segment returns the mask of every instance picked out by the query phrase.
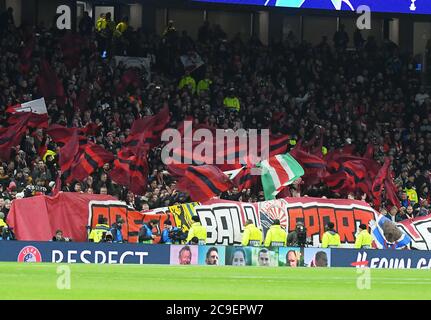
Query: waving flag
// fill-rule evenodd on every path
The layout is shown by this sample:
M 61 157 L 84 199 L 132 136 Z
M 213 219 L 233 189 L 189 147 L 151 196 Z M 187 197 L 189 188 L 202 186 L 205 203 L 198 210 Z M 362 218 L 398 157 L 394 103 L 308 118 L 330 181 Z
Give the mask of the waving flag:
M 390 159 L 386 157 L 384 164 L 380 169 L 377 174 L 372 185 L 372 194 L 374 198 L 374 204 L 376 208 L 380 207 L 381 201 L 381 196 L 385 180 L 387 176 L 390 164 Z
M 45 100 L 44 98 L 39 98 L 41 99 L 38 99 L 23 103 L 8 107 L 6 110 L 6 112 L 14 114 L 14 113 L 21 112 L 30 112 L 38 114 L 48 114 L 47 110 Z
M 166 127 L 170 120 L 169 109 L 166 105 L 160 112 L 155 115 L 145 117 L 141 119 L 138 119 L 133 122 L 130 134 L 126 139 L 124 146 L 136 154 L 141 147 L 152 148 L 157 146 L 160 142 L 162 132 Z
M 129 190 L 138 195 L 144 195 L 147 185 L 148 168 L 147 155 L 144 151 L 136 155 L 131 152 L 127 150 L 119 151 L 118 158 L 114 162 L 113 168 L 109 174 L 112 180 L 121 185 L 126 186 Z
M 374 245 L 379 249 L 402 249 L 409 245 L 411 241 L 410 235 L 408 235 L 399 228 L 398 228 L 396 224 L 387 218 L 383 215 L 379 215 L 374 223 L 373 219 L 370 221 L 371 233 L 374 239 Z
M 321 178 L 325 177 L 327 173 L 326 168 L 326 162 L 320 157 L 304 151 L 299 148 L 301 147 L 295 147 L 290 153 L 298 162 L 304 169 L 305 174 L 302 178 L 306 184 L 311 185 L 316 184 L 320 182 Z
M 14 124 L 18 122 L 22 118 L 27 116 L 23 114 L 29 113 L 27 125 L 32 128 L 48 128 L 48 114 L 44 98 L 38 99 L 8 107 L 6 110 L 6 112 L 11 114 L 7 120 L 9 124 Z
M 71 173 L 67 178 L 65 182 L 70 182 L 74 180 L 82 181 L 103 165 L 114 160 L 114 155 L 110 152 L 107 151 L 102 147 L 89 141 L 88 145 L 87 143 L 79 157 L 75 157 L 76 161 L 72 164 Z
M 261 162 L 256 166 L 262 168 L 261 179 L 266 200 L 275 199 L 275 196 L 286 186 L 291 184 L 300 177 L 304 175 L 304 171 L 300 164 L 288 153 L 283 155 L 277 155 Z
M 31 116 L 31 113 L 23 113 L 16 123 L 5 128 L 0 128 L 0 160 L 9 160 L 12 148 L 20 144 L 22 137 L 26 133 L 28 121 Z
M 204 202 L 228 190 L 233 187 L 233 184 L 227 175 L 222 172 L 219 168 L 209 165 L 203 165 L 201 166 L 189 166 L 186 171 L 184 176 L 177 182 L 176 188 L 181 191 L 189 193 L 192 201 Z

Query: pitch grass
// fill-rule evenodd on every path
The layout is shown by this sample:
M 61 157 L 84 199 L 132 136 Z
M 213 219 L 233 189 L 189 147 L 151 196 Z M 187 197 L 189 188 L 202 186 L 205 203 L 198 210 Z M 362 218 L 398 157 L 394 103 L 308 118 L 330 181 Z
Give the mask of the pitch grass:
M 175 299 L 211 300 L 226 299 L 232 300 L 251 299 L 255 300 L 274 299 L 394 299 L 431 299 L 431 277 L 430 270 L 411 270 L 371 269 L 371 289 L 359 290 L 357 286 L 358 273 L 356 268 L 287 268 L 194 266 L 129 265 L 62 264 L 38 263 L 0 263 L 0 281 L 2 289 L 1 299 Z M 70 266 L 71 290 L 57 290 L 58 266 Z

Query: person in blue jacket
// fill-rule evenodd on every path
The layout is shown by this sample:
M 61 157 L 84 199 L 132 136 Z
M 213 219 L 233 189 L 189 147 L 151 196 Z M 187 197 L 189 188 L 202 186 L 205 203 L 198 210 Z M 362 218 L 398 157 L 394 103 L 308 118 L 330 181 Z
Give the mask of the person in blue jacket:
M 124 242 L 124 241 L 121 230 L 124 221 L 122 218 L 118 218 L 116 223 L 113 223 L 110 230 L 112 234 L 113 238 L 113 242 L 117 243 L 121 243 Z
M 172 236 L 180 230 L 178 227 L 174 227 L 173 228 L 172 223 L 170 220 L 166 220 L 164 224 L 164 229 L 162 232 L 161 239 L 160 243 L 171 244 L 177 239 L 172 239 Z
M 152 220 L 142 226 L 139 232 L 138 237 L 138 243 L 142 243 L 151 244 L 153 243 L 153 241 L 156 237 L 153 233 L 152 229 L 153 229 L 157 222 L 157 221 Z

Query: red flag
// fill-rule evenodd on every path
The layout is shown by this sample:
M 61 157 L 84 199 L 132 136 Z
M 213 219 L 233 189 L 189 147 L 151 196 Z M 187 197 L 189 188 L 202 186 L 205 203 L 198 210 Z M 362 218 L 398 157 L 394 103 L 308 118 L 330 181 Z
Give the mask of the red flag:
M 380 169 L 377 174 L 372 185 L 372 196 L 373 194 L 375 208 L 379 208 L 381 204 L 381 195 L 385 180 L 386 179 L 388 175 L 388 171 L 390 164 L 390 159 L 386 157 L 384 164 Z
M 399 209 L 401 206 L 400 201 L 397 195 L 397 188 L 393 181 L 393 179 L 389 176 L 385 181 L 385 187 L 386 197 L 388 201 Z
M 59 79 L 55 71 L 54 71 L 46 60 L 41 61 L 40 71 L 39 75 L 37 79 L 37 84 L 40 91 L 43 96 L 47 98 L 57 98 L 60 106 L 62 106 L 64 103 L 65 96 L 63 84 Z
M 365 190 L 366 186 L 362 184 L 366 178 L 367 172 L 366 168 L 362 162 L 353 160 L 340 164 L 334 161 L 329 164 L 332 169 L 336 168 L 336 170 L 322 179 L 327 186 L 332 190 L 339 193 L 345 194 L 356 191 L 356 190 L 361 188 Z
M 159 113 L 153 116 L 148 116 L 144 118 L 135 120 L 132 126 L 130 135 L 127 138 L 124 144 L 125 148 L 130 150 L 134 153 L 137 154 L 142 147 L 147 148 L 152 148 L 157 146 L 160 142 L 162 132 L 166 127 L 170 120 L 169 109 L 166 105 Z
M 61 190 L 62 186 L 61 177 L 61 173 L 60 171 L 57 175 L 57 176 L 54 189 L 52 191 L 52 196 L 56 196 Z
M 364 154 L 364 158 L 371 159 L 373 159 L 374 155 L 374 148 L 373 144 L 369 143 L 368 142 L 365 153 Z
M 69 176 L 70 172 L 68 172 L 71 168 L 74 161 L 79 158 L 80 154 L 79 152 L 80 146 L 80 141 L 79 137 L 78 130 L 74 129 L 72 135 L 65 144 L 60 150 L 59 163 L 63 175 Z
M 234 184 L 238 189 L 240 192 L 244 189 L 248 189 L 252 188 L 252 186 L 257 184 L 259 179 L 259 175 L 251 175 L 251 168 L 247 166 L 245 166 L 232 180 Z
M 296 147 L 289 152 L 298 162 L 302 166 L 304 170 L 304 176 L 302 176 L 302 180 L 304 180 L 305 184 L 309 185 L 313 185 L 319 183 L 321 179 L 327 175 L 326 166 L 326 162 L 321 158 L 317 156 L 304 151 L 297 147 Z
M 18 112 L 9 116 L 7 122 L 12 125 L 13 125 L 21 121 L 21 119 L 27 119 L 27 121 L 26 126 L 32 128 L 48 128 L 48 114 L 38 114 L 30 112 Z
M 185 176 L 180 179 L 176 186 L 178 190 L 189 193 L 192 201 L 204 202 L 228 190 L 233 187 L 232 181 L 217 167 L 209 165 L 204 165 L 202 166 L 189 166 L 186 171 Z
M 72 137 L 77 130 L 81 140 L 87 140 L 83 135 L 95 135 L 97 131 L 100 127 L 93 123 L 89 123 L 86 127 L 82 128 L 75 128 L 77 127 L 68 128 L 61 125 L 55 124 L 50 125 L 47 130 L 47 134 L 51 137 L 54 142 L 62 144 L 66 144 Z M 84 142 L 80 142 L 80 144 L 85 144 Z
M 70 182 L 74 180 L 82 181 L 103 165 L 114 160 L 114 155 L 110 152 L 107 151 L 102 147 L 96 144 L 89 142 L 84 148 L 82 153 L 80 154 L 79 158 L 74 158 L 76 159 L 71 168 L 71 174 L 67 177 L 66 182 Z
M 147 154 L 144 152 L 139 153 L 141 154 L 135 155 L 127 150 L 123 151 L 120 151 L 118 155 L 118 159 L 115 160 L 113 168 L 110 172 L 110 176 L 112 180 L 119 184 L 127 187 L 131 191 L 135 194 L 140 195 L 144 195 L 147 185 L 148 167 L 147 158 Z
M 272 157 L 279 154 L 283 154 L 287 153 L 288 150 L 290 137 L 287 135 L 270 135 L 269 139 L 270 139 L 269 143 L 270 147 L 269 153 L 269 157 Z M 260 141 L 260 140 L 261 139 L 257 140 Z
M 11 151 L 13 147 L 15 147 L 20 144 L 22 137 L 26 133 L 28 121 L 31 116 L 31 113 L 22 113 L 16 123 L 12 125 L 5 128 L 0 128 L 0 159 L 5 160 L 9 160 Z

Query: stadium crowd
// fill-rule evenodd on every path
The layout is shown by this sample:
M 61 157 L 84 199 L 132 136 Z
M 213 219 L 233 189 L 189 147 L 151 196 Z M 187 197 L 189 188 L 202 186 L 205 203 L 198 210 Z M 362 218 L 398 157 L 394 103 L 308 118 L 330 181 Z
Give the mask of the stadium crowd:
M 317 46 L 298 40 L 292 32 L 282 39 L 274 39 L 265 47 L 255 36 L 245 41 L 238 35 L 229 40 L 221 27 L 205 23 L 199 30 L 198 39 L 194 40 L 184 31 L 179 34 L 172 20 L 162 35 L 131 29 L 126 17 L 115 23 L 108 16 L 98 17 L 96 28 L 86 14 L 79 24 L 79 48 L 73 62 L 63 54 L 62 42 L 71 32 L 37 26 L 15 26 L 9 11 L 1 15 L 0 68 L 0 122 L 7 127 L 5 109 L 10 106 L 43 97 L 37 83 L 41 59 L 46 58 L 64 86 L 65 100 L 61 102 L 55 97 L 46 97 L 50 124 L 59 124 L 70 127 L 83 127 L 90 123 L 98 124 L 99 128 L 93 140 L 116 154 L 129 133 L 132 122 L 139 117 L 156 114 L 164 105 L 168 105 L 172 116 L 170 126 L 175 127 L 188 116 L 193 116 L 195 122 L 226 129 L 270 128 L 273 134 L 288 134 L 294 142 L 311 140 L 317 131 L 323 132 L 323 145 L 328 150 L 353 143 L 358 154 L 363 154 L 368 143 L 374 143 L 374 157 L 382 164 L 385 156 L 390 156 L 402 206 L 400 210 L 395 207 L 381 209 L 392 219 L 398 221 L 419 215 L 429 215 L 431 174 L 431 98 L 423 85 L 413 55 L 400 51 L 396 45 L 388 40 L 378 44 L 372 36 L 364 40 L 358 30 L 352 40 L 342 28 L 333 38 L 333 44 L 325 36 Z M 9 159 L 3 159 L 0 166 L 0 218 L 7 216 L 13 198 L 52 193 L 59 172 L 58 146 L 40 129 L 28 133 Z M 150 151 L 147 193 L 139 197 L 109 178 L 109 163 L 82 182 L 62 183 L 62 190 L 113 195 L 140 210 L 188 202 L 188 195 L 175 190 L 175 181 L 160 160 L 160 147 Z M 139 69 L 140 85 L 121 86 L 126 68 L 112 59 L 116 55 L 147 57 L 152 61 L 151 74 Z M 246 201 L 265 200 L 260 186 L 240 192 L 234 189 L 220 196 L 226 199 Z M 294 195 L 337 197 L 348 196 L 335 194 L 322 184 L 314 187 L 300 186 Z M 180 57 L 196 51 L 205 63 L 202 67 L 185 72 Z M 50 153 L 40 157 L 38 150 L 46 138 Z M 30 41 L 34 41 L 31 54 L 23 62 L 23 54 Z M 90 91 L 84 101 L 78 101 L 83 89 Z M 349 197 L 361 198 L 363 194 L 350 194 Z

